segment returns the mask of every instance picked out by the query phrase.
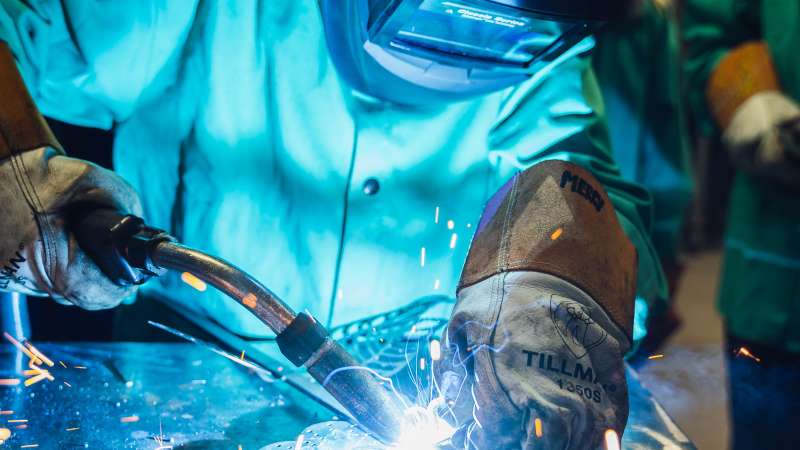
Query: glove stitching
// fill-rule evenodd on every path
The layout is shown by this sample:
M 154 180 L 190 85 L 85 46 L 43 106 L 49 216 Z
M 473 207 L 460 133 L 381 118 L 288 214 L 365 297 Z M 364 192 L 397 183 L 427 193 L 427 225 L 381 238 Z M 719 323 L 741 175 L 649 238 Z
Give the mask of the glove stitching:
M 18 188 L 19 188 L 29 208 L 33 213 L 34 220 L 36 219 L 35 208 L 31 195 L 29 191 L 32 188 L 25 182 L 30 181 L 19 166 L 18 158 L 22 158 L 17 154 L 12 154 L 9 159 L 14 177 Z M 37 228 L 41 229 L 41 228 L 37 220 Z M 24 241 L 21 245 L 25 245 Z M 36 264 L 33 260 L 32 264 Z
M 504 396 L 506 403 L 519 414 L 521 411 L 513 401 L 509 392 L 503 385 L 497 372 L 494 361 L 493 355 L 490 351 L 487 355 L 487 359 L 489 367 L 493 376 L 489 378 L 496 397 Z M 496 300 L 497 307 L 494 317 L 495 326 L 491 328 L 489 342 L 494 342 L 496 335 L 497 327 L 506 295 L 506 284 L 505 282 L 508 272 L 503 272 L 500 277 L 495 277 L 498 281 L 497 289 L 492 293 Z
M 55 249 L 51 248 L 53 232 L 47 220 L 41 220 L 39 211 L 44 211 L 44 207 L 28 174 L 27 168 L 21 155 L 13 155 L 10 159 L 15 178 L 32 213 L 42 237 L 42 242 L 45 271 L 44 275 L 49 283 L 44 286 L 46 291 L 52 295 L 54 292 L 50 285 L 54 283 L 51 276 L 51 263 Z
M 51 273 L 55 273 L 51 265 L 53 261 L 57 261 L 57 249 L 53 243 L 55 234 L 50 223 L 46 218 L 40 220 L 40 214 L 46 215 L 47 213 L 35 187 L 28 176 L 28 171 L 23 158 L 20 158 L 20 164 L 23 168 L 25 177 L 31 185 L 31 190 L 34 201 L 38 208 L 34 212 L 34 217 L 42 233 L 42 238 L 45 249 L 45 276 L 46 274 L 55 289 L 55 284 Z
M 514 177 L 512 188 L 508 198 L 509 198 L 508 204 L 505 215 L 501 232 L 501 237 L 500 248 L 498 254 L 497 266 L 497 271 L 500 272 L 504 271 L 507 266 L 507 261 L 511 237 L 509 232 L 510 224 L 516 202 L 519 185 L 518 186 L 519 177 L 518 175 Z

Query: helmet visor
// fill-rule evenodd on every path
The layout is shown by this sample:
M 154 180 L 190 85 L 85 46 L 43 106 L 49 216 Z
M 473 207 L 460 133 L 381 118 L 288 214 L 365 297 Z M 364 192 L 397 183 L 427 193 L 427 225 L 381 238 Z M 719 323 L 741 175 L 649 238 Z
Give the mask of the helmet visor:
M 540 59 L 552 60 L 591 32 L 589 24 L 545 19 L 533 12 L 498 4 L 489 0 L 397 0 L 383 3 L 380 7 L 374 7 L 370 14 L 369 35 L 370 41 L 384 48 L 450 65 L 463 66 L 488 66 L 494 68 L 529 69 Z

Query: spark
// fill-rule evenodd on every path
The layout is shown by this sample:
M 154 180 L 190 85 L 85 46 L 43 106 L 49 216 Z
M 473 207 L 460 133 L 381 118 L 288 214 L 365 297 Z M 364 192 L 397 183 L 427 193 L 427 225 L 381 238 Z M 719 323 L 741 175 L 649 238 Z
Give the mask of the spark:
M 422 370 L 424 371 L 426 367 L 426 361 L 424 358 L 420 358 L 419 363 L 420 370 Z
M 305 435 L 304 434 L 300 434 L 297 439 L 296 442 L 294 450 L 300 450 L 303 444 L 305 439 Z M 241 450 L 241 446 L 240 445 L 239 450 Z M 438 213 L 438 209 L 437 207 L 437 211 Z
M 425 247 L 421 247 L 420 256 L 420 266 L 424 268 L 425 264 L 426 251 Z
M 453 230 L 455 226 L 455 224 L 453 220 L 448 220 L 447 223 L 447 227 L 449 230 Z
M 24 385 L 26 387 L 28 387 L 43 380 L 47 378 L 46 374 L 42 373 L 40 374 L 32 377 L 25 380 Z
M 2 378 L 4 379 L 0 379 L 0 386 L 14 386 L 19 384 L 20 383 L 20 379 L 16 378 Z
M 242 299 L 242 303 L 246 306 L 252 309 L 256 308 L 257 302 L 257 298 L 253 293 L 249 293 Z
M 28 444 L 24 445 L 21 445 L 20 448 L 38 448 L 39 446 L 39 444 Z
M 156 442 L 159 445 L 153 450 L 168 450 L 173 448 L 173 446 L 171 445 L 164 445 L 165 437 L 163 433 L 163 427 L 161 421 L 159 424 L 159 435 L 153 437 Z
M 466 227 L 469 228 L 471 228 L 472 224 L 471 223 L 467 223 Z
M 6 422 L 10 423 L 26 423 L 29 421 L 26 419 L 11 419 Z
M 24 385 L 27 387 L 46 379 L 50 381 L 54 381 L 54 378 L 47 369 L 43 369 L 36 365 L 35 361 L 32 358 L 29 362 L 30 370 L 24 370 L 23 375 L 31 377 L 25 380 Z
M 605 433 L 605 440 L 606 450 L 620 450 L 620 444 L 618 435 L 616 431 L 612 429 L 608 429 Z
M 40 366 L 35 365 L 32 359 L 29 364 L 30 371 L 26 371 L 33 375 L 37 375 L 41 374 L 50 381 L 54 381 L 54 378 L 49 371 L 49 370 L 41 368 Z
M 69 428 L 67 428 L 64 430 L 70 432 L 72 431 L 76 431 L 80 429 L 79 427 L 73 427 Z
M 8 340 L 16 347 L 26 355 L 32 361 L 36 364 L 42 364 L 42 361 L 28 349 L 24 346 L 16 339 L 6 332 L 4 332 L 3 335 Z
M 651 360 L 660 359 L 664 357 L 664 355 L 662 354 L 656 354 L 649 356 L 648 359 Z
M 181 280 L 185 283 L 198 291 L 202 292 L 206 291 L 207 287 L 206 283 L 193 274 L 188 272 L 183 272 L 181 275 Z
M 75 369 L 84 370 L 88 369 L 87 368 L 86 366 L 79 366 L 78 365 L 74 366 Z
M 72 387 L 72 385 L 66 381 L 63 381 L 63 384 L 70 388 Z
M 51 367 L 55 364 L 33 345 L 24 338 L 22 338 L 22 342 L 16 339 L 6 332 L 4 332 L 4 337 L 29 358 L 29 366 L 30 370 L 24 370 L 23 375 L 32 377 L 25 380 L 24 385 L 27 387 L 45 379 L 55 381 L 49 371 L 40 367 L 43 363 Z M 15 383 L 11 385 L 20 384 L 18 379 Z
M 743 356 L 750 358 L 754 360 L 759 363 L 761 362 L 761 359 L 755 356 L 750 350 L 745 347 L 740 347 L 737 351 L 735 355 L 736 357 Z
M 436 279 L 434 283 L 434 290 L 438 290 L 440 287 L 440 280 L 438 279 Z
M 137 422 L 141 419 L 136 415 L 121 417 L 119 422 L 126 423 L 130 423 Z
M 550 237 L 552 241 L 554 241 L 558 239 L 562 234 L 563 233 L 563 229 L 562 228 L 558 228 L 552 233 Z
M 0 415 L 10 415 L 14 414 L 14 411 L 12 410 L 0 410 Z
M 534 421 L 535 435 L 537 438 L 541 438 L 543 435 L 543 426 L 542 422 L 540 418 L 536 418 Z
M 451 236 L 449 247 L 453 250 L 456 246 L 457 238 L 457 234 L 455 233 L 454 232 Z
M 435 209 L 435 221 L 434 219 L 435 224 L 438 224 L 439 222 L 439 217 L 440 207 L 437 206 Z
M 241 355 L 240 353 L 240 357 L 239 359 L 243 361 L 244 361 L 245 354 L 245 350 L 242 350 Z
M 28 341 L 25 339 L 24 343 L 27 348 L 49 367 L 54 367 L 54 362 L 47 357 Z
M 441 345 L 439 340 L 435 339 L 432 339 L 429 345 L 430 347 L 430 354 L 431 358 L 433 361 L 437 361 L 441 359 Z
M 28 425 L 26 424 L 21 424 L 14 427 L 17 429 L 27 429 Z
M 66 364 L 62 361 L 59 361 L 60 365 L 64 367 L 64 368 L 68 368 Z

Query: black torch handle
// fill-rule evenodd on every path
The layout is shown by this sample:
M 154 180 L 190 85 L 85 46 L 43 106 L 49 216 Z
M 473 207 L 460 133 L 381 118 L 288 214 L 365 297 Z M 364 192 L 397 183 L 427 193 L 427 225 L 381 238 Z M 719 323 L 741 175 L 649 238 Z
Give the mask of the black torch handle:
M 164 270 L 153 264 L 150 255 L 152 248 L 160 242 L 175 240 L 163 231 L 146 226 L 141 218 L 111 209 L 89 205 L 78 205 L 70 210 L 68 214 L 69 231 L 74 235 L 81 249 L 88 254 L 106 276 L 116 284 L 122 286 L 143 284 L 152 277 L 163 274 Z

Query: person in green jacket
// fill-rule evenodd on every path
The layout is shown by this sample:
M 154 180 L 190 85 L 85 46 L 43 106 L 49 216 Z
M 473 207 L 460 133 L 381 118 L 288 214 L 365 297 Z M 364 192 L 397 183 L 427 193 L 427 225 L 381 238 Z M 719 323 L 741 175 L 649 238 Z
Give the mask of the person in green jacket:
M 674 294 L 682 269 L 679 247 L 680 236 L 693 190 L 690 149 L 681 87 L 679 38 L 674 8 L 670 2 L 649 0 L 644 2 L 638 14 L 631 18 L 608 24 L 596 33 L 596 45 L 592 55 L 594 68 L 603 97 L 613 152 L 623 176 L 646 187 L 653 199 L 653 219 L 651 236 L 666 275 L 670 294 Z M 674 309 L 674 302 L 652 303 L 646 327 L 637 327 L 635 333 L 646 333 L 637 354 L 645 357 L 655 352 L 681 323 Z M 640 315 L 645 311 L 640 302 Z
M 719 307 L 726 326 L 733 429 L 733 448 L 738 449 L 769 448 L 798 448 L 792 427 L 800 422 L 800 234 L 800 92 L 800 3 L 790 0 L 758 1 L 710 0 L 689 0 L 686 5 L 684 34 L 688 51 L 686 66 L 691 91 L 690 100 L 705 132 L 719 131 L 723 142 L 738 169 L 731 194 L 724 263 L 719 294 Z

